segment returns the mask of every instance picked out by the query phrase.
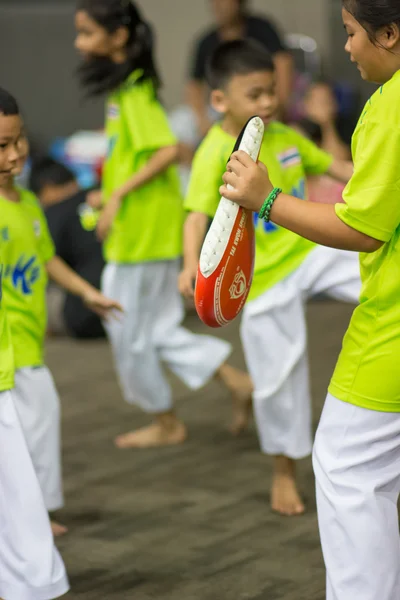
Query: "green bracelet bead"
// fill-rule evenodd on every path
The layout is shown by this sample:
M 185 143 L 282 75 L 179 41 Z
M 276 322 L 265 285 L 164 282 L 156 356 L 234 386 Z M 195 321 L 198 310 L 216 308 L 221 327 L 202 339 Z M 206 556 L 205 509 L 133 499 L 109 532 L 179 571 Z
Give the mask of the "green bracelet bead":
M 269 195 L 265 201 L 259 213 L 259 218 L 265 220 L 263 221 L 269 222 L 270 218 L 270 214 L 273 204 L 278 196 L 282 193 L 282 189 L 278 188 L 274 188 Z

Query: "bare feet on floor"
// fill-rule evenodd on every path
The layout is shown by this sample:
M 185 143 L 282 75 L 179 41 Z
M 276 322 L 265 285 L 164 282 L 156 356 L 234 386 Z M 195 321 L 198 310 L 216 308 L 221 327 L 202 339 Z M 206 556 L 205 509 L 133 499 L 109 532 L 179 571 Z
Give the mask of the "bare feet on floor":
M 146 427 L 118 436 L 115 441 L 115 445 L 121 449 L 137 448 L 141 449 L 182 444 L 187 439 L 187 430 L 184 424 L 177 420 L 173 425 L 165 426 L 162 423 L 156 422 Z
M 232 394 L 233 409 L 232 420 L 230 427 L 231 434 L 235 436 L 238 436 L 246 430 L 248 426 L 252 413 L 252 399 L 251 395 L 242 396 L 239 394 Z
M 294 460 L 284 457 L 275 457 L 275 470 L 273 478 L 271 493 L 271 506 L 273 511 L 285 516 L 299 516 L 305 512 L 305 506 L 298 491 L 296 482 Z
M 60 537 L 66 534 L 68 531 L 67 527 L 66 527 L 59 523 L 51 520 L 50 522 L 51 526 L 51 529 L 54 537 Z
M 232 394 L 233 410 L 233 415 L 232 422 L 230 429 L 233 435 L 239 435 L 247 428 L 252 412 L 252 401 L 253 385 L 250 376 L 246 373 L 225 363 L 220 369 L 218 373 L 219 377 Z

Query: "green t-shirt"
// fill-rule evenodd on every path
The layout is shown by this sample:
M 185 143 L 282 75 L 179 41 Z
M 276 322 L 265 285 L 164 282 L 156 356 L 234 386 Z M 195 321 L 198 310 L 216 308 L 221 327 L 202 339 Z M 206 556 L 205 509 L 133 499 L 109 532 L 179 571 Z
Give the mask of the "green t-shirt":
M 170 167 L 144 185 L 126 196 L 105 244 L 105 257 L 108 262 L 127 263 L 173 259 L 182 255 L 183 200 L 181 194 L 178 172 L 175 166 Z M 107 105 L 106 132 L 108 139 L 108 156 L 104 166 L 103 181 L 103 189 L 106 202 L 117 189 L 144 167 L 154 153 L 161 148 L 177 144 L 169 127 L 166 115 L 155 95 L 151 82 L 136 83 L 138 72 L 134 72 L 120 88 L 110 95 Z
M 268 166 L 270 176 L 274 186 L 281 188 L 284 192 L 303 199 L 306 194 L 306 176 L 326 173 L 332 161 L 332 157 L 319 149 L 316 145 L 285 125 L 276 122 L 269 125 L 265 133 L 259 159 Z M 282 280 L 299 267 L 309 252 L 315 247 L 313 243 L 281 227 L 262 221 L 255 214 L 256 236 L 256 256 L 253 282 L 248 300 L 253 300 Z M 204 213 L 210 217 L 214 216 L 220 200 L 219 188 L 222 182 L 222 177 L 235 142 L 234 138 L 227 133 L 218 124 L 213 126 L 199 148 L 194 160 L 191 178 L 184 208 L 189 211 Z
M 8 390 L 14 387 L 14 364 L 12 342 L 7 320 L 4 299 L 2 293 L 2 282 L 4 270 L 4 265 L 2 261 L 2 257 L 1 250 L 2 246 L 0 242 L 0 392 Z
M 0 196 L 0 236 L 3 260 L 3 299 L 6 305 L 14 352 L 15 368 L 42 365 L 47 316 L 46 305 L 46 296 L 47 276 L 45 265 L 54 255 L 54 246 L 48 230 L 46 220 L 35 196 L 27 190 L 20 190 L 20 202 L 12 202 Z
M 400 70 L 392 79 L 377 91 L 367 103 L 353 137 L 352 147 L 355 169 L 354 174 L 344 193 L 344 204 L 336 204 L 336 213 L 341 220 L 353 228 L 385 243 L 378 251 L 370 254 L 360 254 L 362 288 L 359 306 L 354 311 L 349 328 L 344 339 L 343 346 L 329 389 L 330 393 L 342 400 L 367 409 L 391 412 L 400 412 L 400 377 L 399 373 L 400 357 Z

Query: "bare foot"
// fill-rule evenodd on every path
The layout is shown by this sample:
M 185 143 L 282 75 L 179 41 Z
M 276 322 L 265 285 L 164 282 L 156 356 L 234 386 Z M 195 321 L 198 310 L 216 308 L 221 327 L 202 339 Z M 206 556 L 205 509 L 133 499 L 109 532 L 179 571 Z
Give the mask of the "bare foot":
M 162 446 L 177 445 L 183 443 L 187 437 L 187 431 L 184 424 L 179 421 L 172 427 L 167 428 L 158 422 L 132 432 L 118 436 L 115 440 L 115 444 L 119 449 L 160 447 Z
M 280 457 L 275 457 L 275 474 L 274 472 L 271 494 L 271 506 L 273 511 L 285 516 L 297 516 L 305 513 L 305 507 L 296 485 L 295 468 L 295 464 L 293 460 L 282 456 Z
M 222 381 L 230 391 L 232 395 L 233 409 L 233 414 L 232 423 L 230 427 L 232 434 L 236 436 L 241 434 L 247 427 L 252 413 L 252 401 L 253 385 L 250 376 L 246 373 L 227 364 L 223 364 L 219 371 L 218 375 Z
M 60 537 L 66 534 L 68 531 L 67 527 L 64 526 L 54 521 L 50 521 L 51 527 L 52 532 L 54 537 Z
M 246 430 L 248 426 L 252 413 L 252 399 L 251 395 L 242 396 L 239 394 L 232 394 L 233 408 L 232 423 L 231 421 L 230 430 L 233 436 L 238 436 Z

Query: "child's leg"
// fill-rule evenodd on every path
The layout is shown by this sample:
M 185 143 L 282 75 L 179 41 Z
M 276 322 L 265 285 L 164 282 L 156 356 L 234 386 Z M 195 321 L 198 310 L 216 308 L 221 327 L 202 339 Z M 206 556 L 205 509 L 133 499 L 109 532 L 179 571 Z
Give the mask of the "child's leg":
M 313 460 L 317 483 L 317 499 L 320 533 L 327 573 L 327 600 L 397 600 L 400 596 L 400 548 L 397 503 L 400 487 L 400 414 L 374 412 L 353 406 L 328 395 L 317 433 L 314 447 Z
M 0 597 L 6 600 L 45 600 L 58 597 L 66 593 L 69 586 L 63 563 L 55 547 L 46 509 L 14 404 L 14 392 L 2 392 L 0 396 L 0 523 Z
M 218 371 L 231 351 L 230 344 L 205 336 L 196 336 L 179 326 L 183 316 L 182 304 L 177 291 L 178 266 L 176 260 L 155 263 L 131 265 L 107 265 L 103 277 L 103 290 L 105 294 L 119 301 L 124 308 L 125 313 L 121 322 L 111 321 L 105 325 L 113 350 L 117 371 L 125 399 L 153 416 L 155 422 L 150 426 L 117 438 L 117 445 L 121 447 L 145 447 L 181 443 L 186 437 L 186 429 L 174 414 L 171 391 L 161 364 L 162 360 L 192 388 L 199 388 Z
M 215 375 L 231 393 L 233 401 L 234 415 L 231 429 L 234 434 L 240 433 L 247 425 L 251 410 L 252 383 L 248 374 L 233 367 L 226 362 L 231 352 L 231 348 L 229 344 L 219 339 L 206 335 L 197 335 L 181 326 L 184 315 L 183 302 L 178 290 L 177 282 L 179 270 L 179 264 L 175 261 L 170 261 L 164 269 L 163 278 L 159 280 L 162 290 L 159 311 L 163 310 L 162 316 L 156 323 L 154 333 L 157 346 L 161 360 L 191 389 L 196 390 L 204 386 Z
M 295 461 L 310 454 L 312 445 L 311 436 L 311 409 L 306 348 L 307 341 L 303 302 L 296 286 L 296 276 L 291 276 L 245 307 L 243 316 L 241 334 L 246 360 L 254 385 L 253 404 L 262 452 L 274 456 L 274 471 L 271 498 L 272 508 L 284 515 L 296 515 L 304 512 L 304 506 L 296 486 L 295 469 Z
M 15 399 L 16 407 L 34 467 L 43 495 L 47 509 L 50 512 L 60 509 L 63 505 L 60 428 L 60 403 L 58 394 L 51 374 L 47 368 L 43 367 L 19 369 L 15 375 Z M 66 528 L 54 522 L 53 527 L 54 535 L 61 535 L 66 532 Z
M 118 377 L 125 400 L 129 403 L 137 406 L 153 417 L 152 425 L 128 433 L 116 438 L 117 447 L 147 447 L 180 443 L 186 438 L 186 427 L 179 421 L 174 413 L 170 386 L 165 377 L 154 341 L 154 325 L 159 317 L 155 292 L 162 294 L 157 285 L 161 262 L 147 264 L 121 265 L 110 264 L 105 267 L 102 280 L 102 289 L 105 294 L 119 301 L 125 310 L 121 320 L 111 320 L 105 324 L 113 353 Z

